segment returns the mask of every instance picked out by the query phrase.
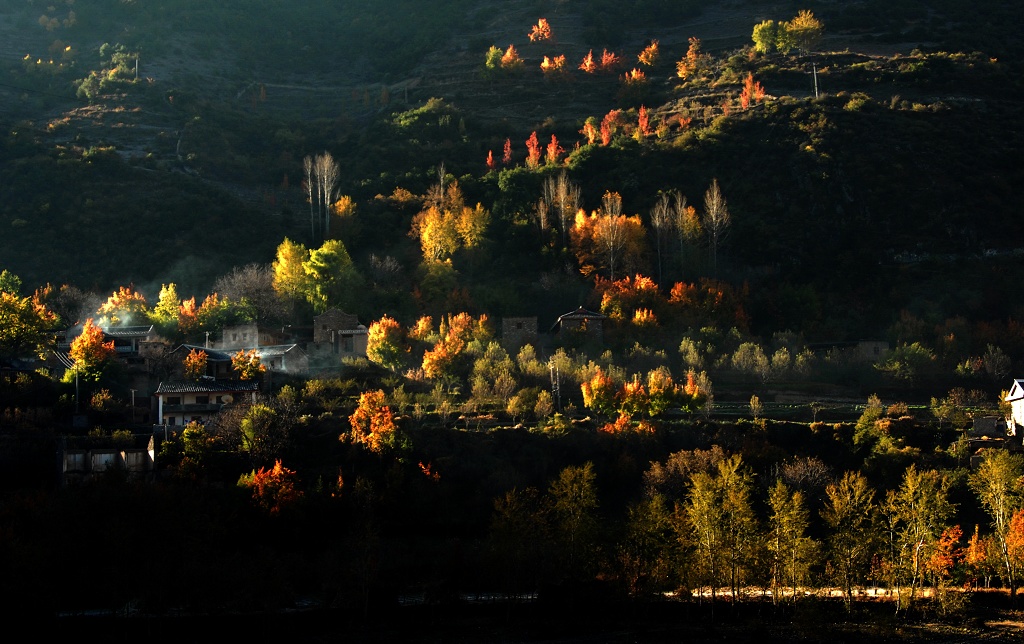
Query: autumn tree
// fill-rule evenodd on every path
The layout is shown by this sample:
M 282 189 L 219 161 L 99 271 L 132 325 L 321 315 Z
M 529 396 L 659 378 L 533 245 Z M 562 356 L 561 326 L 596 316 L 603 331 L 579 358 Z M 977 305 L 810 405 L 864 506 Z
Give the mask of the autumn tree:
M 100 324 L 112 326 L 129 325 L 133 323 L 140 323 L 148 320 L 149 311 L 146 299 L 141 293 L 135 290 L 132 283 L 125 287 L 119 287 L 99 308 L 96 313 L 100 316 Z
M 297 473 L 283 466 L 279 458 L 271 469 L 263 467 L 247 475 L 241 475 L 237 486 L 252 490 L 252 498 L 257 505 L 272 515 L 276 515 L 302 498 L 303 494 L 297 487 Z
M 825 505 L 820 514 L 831 532 L 828 541 L 828 554 L 832 569 L 841 585 L 848 613 L 852 609 L 853 586 L 863 578 L 871 558 L 873 541 L 872 520 L 874 504 L 874 493 L 865 477 L 858 472 L 846 472 L 840 480 L 827 486 Z
M 608 72 L 616 70 L 621 62 L 621 58 L 616 54 L 605 49 L 604 48 L 598 68 L 602 71 Z
M 73 362 L 73 366 L 69 373 L 84 380 L 99 381 L 113 363 L 116 353 L 113 340 L 104 342 L 104 333 L 99 327 L 95 326 L 91 318 L 86 320 L 81 333 L 71 342 L 69 357 Z
M 715 588 L 725 582 L 729 584 L 733 603 L 737 600 L 754 551 L 757 524 L 752 505 L 753 477 L 739 455 L 735 455 L 720 462 L 714 476 L 704 472 L 697 472 L 691 478 L 691 486 L 685 510 L 693 530 L 693 539 L 697 552 L 697 561 L 704 580 L 712 589 L 712 601 L 715 596 Z
M 195 349 L 191 349 L 189 353 L 183 360 L 185 378 L 189 380 L 197 380 L 206 375 L 207 369 L 208 357 L 206 351 Z
M 597 72 L 598 66 L 594 58 L 593 52 L 591 49 L 584 58 L 578 68 L 586 73 L 592 73 Z
M 674 191 L 673 196 L 672 218 L 679 244 L 679 252 L 680 262 L 685 265 L 687 256 L 686 249 L 695 245 L 704 233 L 703 224 L 695 208 L 687 203 L 686 197 L 679 191 Z
M 660 56 L 659 44 L 658 40 L 652 40 L 650 44 L 643 49 L 638 56 L 638 60 L 642 65 L 649 66 L 654 66 L 657 62 Z
M 539 167 L 542 154 L 542 150 L 535 130 L 526 141 L 526 146 L 528 151 L 527 162 L 527 167 L 534 168 Z
M 639 266 L 644 247 L 645 230 L 639 216 L 627 216 L 622 213 L 621 195 L 614 192 L 606 192 L 602 200 L 602 210 L 587 216 L 582 210 L 577 213 L 574 225 L 570 233 L 570 240 L 583 274 L 588 276 L 597 270 L 606 268 L 612 281 L 617 267 L 624 267 L 627 272 L 634 272 Z
M 231 362 L 233 370 L 237 373 L 240 380 L 254 380 L 260 377 L 266 371 L 266 367 L 262 364 L 258 352 L 254 349 L 248 350 L 240 350 L 232 356 Z
M 397 426 L 394 421 L 392 410 L 386 403 L 386 396 L 383 390 L 362 392 L 357 407 L 349 419 L 351 431 L 348 437 L 352 442 L 366 446 L 370 451 L 379 454 L 397 445 Z
M 1012 522 L 1024 503 L 1024 457 L 999 449 L 988 449 L 985 453 L 977 469 L 969 479 L 970 485 L 991 518 L 994 538 L 998 549 L 1003 575 L 1014 600 L 1017 587 L 1016 582 L 1024 568 L 1024 558 L 1011 556 L 1011 544 Z M 1022 538 L 1019 532 L 1016 539 Z
M 518 52 L 514 46 L 510 44 L 509 46 L 502 56 L 500 64 L 502 69 L 512 71 L 517 71 L 523 69 L 524 63 Z
M 422 368 L 427 378 L 444 380 L 452 378 L 468 343 L 474 339 L 483 341 L 489 339 L 490 333 L 486 316 L 482 316 L 476 321 L 467 312 L 447 317 L 441 321 L 438 338 L 432 347 L 423 354 Z
M 636 134 L 637 139 L 640 140 L 651 135 L 653 132 L 650 126 L 650 118 L 648 110 L 642 104 L 638 111 Z
M 934 553 L 940 537 L 954 509 L 948 498 L 949 479 L 944 474 L 934 470 L 919 471 L 913 463 L 906 470 L 900 488 L 889 491 L 880 509 L 883 516 L 888 552 L 883 559 L 889 580 L 895 586 L 897 598 L 897 611 L 909 606 L 915 599 L 917 591 L 923 584 L 928 562 Z M 903 588 L 908 583 L 910 587 L 909 598 L 904 602 Z
M 15 292 L 4 290 L 0 292 L 0 360 L 33 356 L 42 358 L 53 345 L 53 337 L 52 332 L 57 322 L 57 316 L 37 299 L 30 297 L 21 297 Z
M 272 264 L 272 270 L 273 274 L 272 283 L 274 290 L 283 297 L 293 300 L 299 300 L 304 299 L 308 288 L 308 279 L 303 267 L 309 257 L 309 252 L 303 244 L 286 239 L 277 248 L 276 257 Z
M 161 328 L 168 330 L 177 325 L 180 302 L 175 283 L 170 283 L 161 285 L 157 303 L 150 315 L 151 320 Z
M 812 12 L 808 10 L 801 10 L 795 17 L 785 24 L 785 29 L 794 46 L 806 53 L 818 45 L 824 32 L 824 25 L 815 18 Z
M 540 68 L 545 75 L 556 76 L 564 74 L 566 71 L 566 56 L 564 55 L 552 56 L 554 57 L 543 56 L 542 62 L 540 64 Z
M 370 360 L 395 372 L 404 365 L 408 348 L 401 325 L 395 320 L 386 315 L 380 319 L 371 323 L 368 330 L 367 351 L 367 356 Z
M 531 31 L 528 35 L 531 42 L 537 42 L 552 40 L 552 31 L 546 18 L 540 18 L 537 24 L 532 27 Z
M 710 56 L 702 52 L 702 43 L 700 39 L 692 36 L 689 40 L 689 45 L 687 53 L 684 58 L 677 62 L 676 66 L 677 72 L 677 76 L 685 80 L 690 80 L 701 77 L 706 73 L 710 63 Z
M 731 217 L 724 197 L 721 192 L 717 179 L 713 179 L 712 184 L 705 193 L 703 218 L 702 225 L 707 233 L 711 258 L 712 270 L 717 273 L 717 260 L 718 248 L 727 233 L 731 223 Z
M 566 151 L 559 144 L 555 134 L 551 134 L 551 140 L 547 145 L 545 149 L 545 160 L 548 165 L 558 165 L 561 156 Z
M 751 103 L 758 104 L 765 98 L 765 92 L 761 84 L 753 79 L 753 73 L 748 73 L 744 80 L 744 86 L 740 96 L 741 108 L 747 110 Z
M 591 378 L 581 383 L 581 390 L 584 406 L 603 416 L 610 417 L 617 411 L 618 403 L 616 396 L 618 387 L 611 377 L 598 367 Z
M 425 204 L 426 208 L 416 215 L 413 220 L 410 235 L 419 238 L 425 264 L 449 260 L 460 248 L 472 249 L 477 248 L 483 244 L 490 222 L 490 212 L 478 203 L 474 208 L 466 205 L 460 188 L 456 180 L 446 184 L 443 176 L 441 181 L 433 187 Z
M 797 589 L 801 581 L 807 574 L 813 559 L 815 543 L 806 535 L 809 524 L 809 513 L 805 505 L 803 494 L 798 490 L 792 492 L 780 478 L 769 491 L 769 514 L 767 548 L 770 555 L 773 603 L 778 603 L 783 589 L 787 585 L 791 587 L 793 600 L 797 598 Z

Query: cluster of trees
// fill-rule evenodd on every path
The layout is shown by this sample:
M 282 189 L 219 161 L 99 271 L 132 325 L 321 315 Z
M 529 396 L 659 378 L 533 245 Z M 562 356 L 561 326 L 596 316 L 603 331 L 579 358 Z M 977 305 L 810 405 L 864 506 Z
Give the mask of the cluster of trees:
M 950 498 L 950 473 L 907 466 L 899 485 L 881 494 L 862 473 L 851 471 L 831 479 L 820 460 L 811 459 L 785 467 L 773 481 L 761 485 L 742 457 L 715 447 L 677 452 L 645 472 L 646 496 L 630 505 L 619 528 L 602 530 L 595 477 L 590 464 L 565 469 L 544 498 L 533 489 L 513 490 L 495 500 L 490 540 L 498 555 L 531 570 L 549 570 L 548 566 L 524 565 L 524 559 L 549 557 L 557 574 L 594 575 L 601 570 L 638 596 L 673 590 L 714 598 L 723 591 L 734 602 L 755 589 L 770 591 L 774 603 L 791 602 L 820 588 L 840 588 L 848 610 L 861 587 L 882 587 L 895 598 L 897 612 L 908 610 L 929 585 L 945 611 L 962 604 L 947 595 L 952 588 L 985 586 L 996 576 L 1014 593 L 1024 571 L 1023 459 L 1002 450 L 989 450 L 969 483 L 991 520 L 991 535 L 982 538 L 977 527 L 969 538 L 951 520 L 956 509 Z M 509 572 L 509 583 L 528 583 Z
M 756 51 L 763 54 L 779 53 L 784 55 L 795 49 L 807 52 L 813 49 L 820 41 L 824 31 L 824 25 L 808 10 L 801 10 L 791 21 L 782 21 L 766 20 L 756 25 L 753 30 L 752 37 Z

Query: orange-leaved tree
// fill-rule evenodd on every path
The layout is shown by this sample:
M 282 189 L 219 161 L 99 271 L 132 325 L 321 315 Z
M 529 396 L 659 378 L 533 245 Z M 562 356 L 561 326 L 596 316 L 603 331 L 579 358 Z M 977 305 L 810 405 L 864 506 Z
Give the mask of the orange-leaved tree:
M 103 305 L 97 310 L 97 314 L 101 316 L 101 322 L 110 325 L 125 325 L 135 323 L 148 322 L 149 314 L 146 298 L 140 293 L 134 289 L 134 285 L 130 284 L 126 287 L 121 287 L 111 295 Z
M 500 64 L 503 69 L 512 70 L 518 70 L 523 67 L 524 63 L 518 52 L 514 46 L 510 44 L 508 48 L 502 56 Z
M 597 64 L 594 59 L 593 51 L 590 50 L 581 63 L 579 68 L 586 73 L 594 73 L 597 69 Z
M 545 74 L 560 74 L 565 72 L 566 60 L 565 54 L 552 57 L 544 56 L 540 65 L 541 70 Z
M 371 323 L 368 330 L 367 357 L 372 361 L 394 372 L 403 366 L 409 350 L 402 327 L 398 322 L 385 314 L 381 319 Z
M 549 165 L 557 165 L 561 156 L 566 151 L 559 144 L 556 135 L 552 134 L 550 143 L 546 147 L 546 163 Z
M 740 96 L 740 101 L 742 109 L 748 109 L 751 103 L 757 104 L 763 100 L 765 96 L 765 91 L 760 82 L 755 81 L 752 73 L 748 73 L 744 80 L 744 86 Z
M 68 372 L 73 380 L 75 375 L 86 380 L 98 381 L 112 363 L 116 352 L 113 340 L 104 343 L 104 335 L 103 330 L 93 324 L 93 320 L 89 318 L 85 323 L 81 334 L 72 341 L 69 352 L 69 357 L 74 363 L 73 369 Z
M 192 349 L 183 361 L 185 378 L 191 380 L 197 380 L 206 375 L 208 360 L 208 356 L 205 350 Z
M 620 57 L 604 48 L 599 66 L 600 70 L 605 71 L 612 71 L 618 67 L 621 62 Z
M 432 379 L 446 378 L 454 376 L 457 364 L 468 343 L 474 339 L 483 341 L 489 338 L 489 333 L 487 316 L 483 315 L 476 321 L 465 312 L 443 318 L 440 325 L 439 338 L 432 348 L 424 353 L 422 367 L 425 376 Z
M 544 18 L 540 18 L 537 24 L 532 26 L 531 32 L 528 35 L 531 42 L 537 42 L 551 40 L 552 36 L 552 32 L 548 20 Z
M 652 40 L 650 44 L 644 48 L 638 56 L 638 61 L 645 66 L 651 66 L 655 65 L 660 55 L 658 40 Z
M 618 410 L 617 388 L 613 379 L 598 366 L 591 378 L 581 383 L 581 390 L 585 407 L 605 416 L 610 416 Z
M 577 258 L 581 273 L 589 275 L 599 270 L 606 270 L 614 281 L 616 269 L 624 268 L 628 273 L 640 268 L 645 247 L 646 232 L 639 216 L 628 216 L 621 213 L 621 198 L 618 193 L 606 192 L 603 201 L 602 213 L 594 212 L 588 216 L 581 210 L 577 215 L 570 236 L 572 249 Z
M 257 471 L 253 470 L 250 474 L 241 476 L 238 482 L 238 486 L 252 490 L 252 498 L 259 506 L 271 514 L 276 515 L 283 509 L 293 504 L 304 495 L 296 487 L 297 477 L 296 472 L 284 467 L 278 458 L 273 468 L 269 469 L 264 467 Z
M 386 403 L 386 396 L 383 390 L 362 392 L 357 407 L 349 418 L 351 429 L 349 437 L 352 442 L 364 445 L 371 451 L 379 454 L 396 445 L 397 429 L 391 409 Z
M 257 351 L 254 348 L 249 350 L 239 350 L 236 354 L 232 356 L 232 369 L 238 373 L 239 379 L 244 380 L 254 380 L 258 378 L 266 371 L 266 367 L 262 363 Z
M 527 140 L 526 144 L 528 151 L 527 166 L 534 169 L 540 165 L 540 160 L 542 155 L 541 146 L 538 139 L 536 131 L 534 131 Z

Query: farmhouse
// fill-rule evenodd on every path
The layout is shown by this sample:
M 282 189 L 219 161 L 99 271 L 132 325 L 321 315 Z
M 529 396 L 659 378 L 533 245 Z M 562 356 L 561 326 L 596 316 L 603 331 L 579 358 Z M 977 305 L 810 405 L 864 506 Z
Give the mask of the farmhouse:
M 185 425 L 193 421 L 205 423 L 225 406 L 240 400 L 247 396 L 254 402 L 260 384 L 256 381 L 220 381 L 209 378 L 203 378 L 194 382 L 183 381 L 161 382 L 154 394 L 157 398 L 157 417 L 160 423 L 167 426 Z

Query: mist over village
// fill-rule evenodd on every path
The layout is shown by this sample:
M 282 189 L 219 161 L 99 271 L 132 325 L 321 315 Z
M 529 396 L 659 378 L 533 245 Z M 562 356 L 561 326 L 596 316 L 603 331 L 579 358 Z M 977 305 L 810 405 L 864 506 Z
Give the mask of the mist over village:
M 1017 189 L 1024 184 L 1020 9 L 1008 1 L 565 0 L 313 1 L 0 0 L 0 591 L 2 612 L 46 635 L 170 641 L 214 635 L 364 642 L 706 642 L 1021 642 L 1024 630 L 1024 338 L 1024 242 Z

